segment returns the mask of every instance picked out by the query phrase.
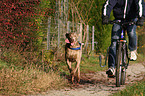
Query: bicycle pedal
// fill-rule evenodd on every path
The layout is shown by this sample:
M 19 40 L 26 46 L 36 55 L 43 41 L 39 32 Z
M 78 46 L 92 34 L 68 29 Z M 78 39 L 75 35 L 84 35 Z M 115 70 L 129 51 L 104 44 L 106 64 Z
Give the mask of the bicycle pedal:
M 112 75 L 108 75 L 108 78 L 114 78 L 116 76 Z

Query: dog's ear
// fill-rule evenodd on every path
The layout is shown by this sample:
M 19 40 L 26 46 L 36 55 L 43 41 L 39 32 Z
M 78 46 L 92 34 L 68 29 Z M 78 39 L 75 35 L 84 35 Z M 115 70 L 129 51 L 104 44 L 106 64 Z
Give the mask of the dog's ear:
M 65 34 L 66 38 L 69 38 L 69 33 L 67 33 Z

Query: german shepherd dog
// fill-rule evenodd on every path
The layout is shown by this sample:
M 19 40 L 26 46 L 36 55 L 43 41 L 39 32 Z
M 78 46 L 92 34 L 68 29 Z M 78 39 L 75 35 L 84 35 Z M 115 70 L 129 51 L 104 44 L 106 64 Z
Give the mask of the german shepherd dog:
M 80 65 L 82 53 L 81 43 L 78 42 L 78 35 L 75 33 L 66 33 L 66 38 L 68 39 L 65 40 L 66 44 L 65 49 L 65 59 L 68 66 L 69 72 L 70 70 L 71 81 L 74 85 L 74 77 L 77 70 L 77 80 L 76 78 L 77 84 L 80 82 Z M 72 67 L 72 63 L 75 62 L 76 62 L 75 68 L 73 69 Z

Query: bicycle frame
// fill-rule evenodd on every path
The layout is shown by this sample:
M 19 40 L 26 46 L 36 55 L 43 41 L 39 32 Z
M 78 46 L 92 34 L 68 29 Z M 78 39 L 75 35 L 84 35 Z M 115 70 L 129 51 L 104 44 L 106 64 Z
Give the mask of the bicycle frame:
M 126 47 L 126 53 L 128 60 L 128 62 L 126 67 L 126 69 L 129 64 L 130 59 L 128 55 L 127 41 L 125 35 L 126 30 L 125 30 L 124 26 L 127 25 L 132 25 L 137 23 L 134 21 L 127 22 L 123 22 L 120 20 L 116 20 L 112 21 L 109 21 L 110 24 L 119 24 L 120 25 L 122 29 L 121 34 L 118 41 L 117 40 L 117 44 L 119 42 L 121 42 L 127 45 L 123 47 Z
M 124 24 L 128 24 L 128 23 L 133 24 L 135 24 L 135 22 L 131 22 L 131 23 L 130 22 L 126 22 L 123 24 L 121 24 L 121 21 L 116 21 L 118 22 L 114 21 L 109 21 L 110 25 L 111 24 L 119 23 L 120 24 L 122 28 L 121 35 L 119 39 L 120 40 L 116 42 L 122 42 L 127 43 L 127 40 L 125 38 L 125 30 L 123 26 Z M 107 52 L 105 58 L 105 64 L 103 65 L 102 66 L 102 61 L 101 54 L 99 57 L 99 63 L 100 67 L 104 67 L 108 64 L 106 64 L 108 58 L 108 55 L 109 49 L 108 47 Z M 127 66 L 125 66 L 126 69 L 129 63 L 129 59 L 130 59 L 128 55 L 128 51 L 126 52 L 128 60 Z M 127 50 L 127 49 L 126 48 L 126 50 Z
M 129 65 L 129 61 L 130 59 L 128 55 L 128 50 L 127 50 L 128 48 L 127 48 L 127 40 L 126 41 L 125 30 L 122 25 L 122 31 L 121 31 L 121 36 L 120 36 L 120 39 L 117 41 L 117 45 L 118 43 L 122 43 L 123 49 L 125 49 L 126 50 L 126 53 L 125 52 L 123 56 L 125 55 L 125 57 L 123 57 L 124 58 L 122 61 L 124 61 L 124 62 L 122 62 L 124 67 L 127 69 L 127 66 Z M 125 62 L 125 60 L 124 60 L 126 57 L 128 58 L 128 62 Z M 117 47 L 116 49 L 118 49 Z M 126 48 L 126 49 L 125 48 Z M 127 63 L 127 64 L 126 64 Z

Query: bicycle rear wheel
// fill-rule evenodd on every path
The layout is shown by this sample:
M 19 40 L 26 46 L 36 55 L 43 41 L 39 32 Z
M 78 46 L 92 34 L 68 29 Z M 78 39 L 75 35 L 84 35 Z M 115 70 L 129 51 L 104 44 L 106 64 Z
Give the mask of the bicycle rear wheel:
M 121 67 L 122 63 L 122 43 L 118 43 L 118 47 L 116 48 L 118 48 L 116 52 L 116 87 L 120 87 L 121 83 L 121 77 L 122 73 L 121 75 L 122 69 L 122 65 Z

